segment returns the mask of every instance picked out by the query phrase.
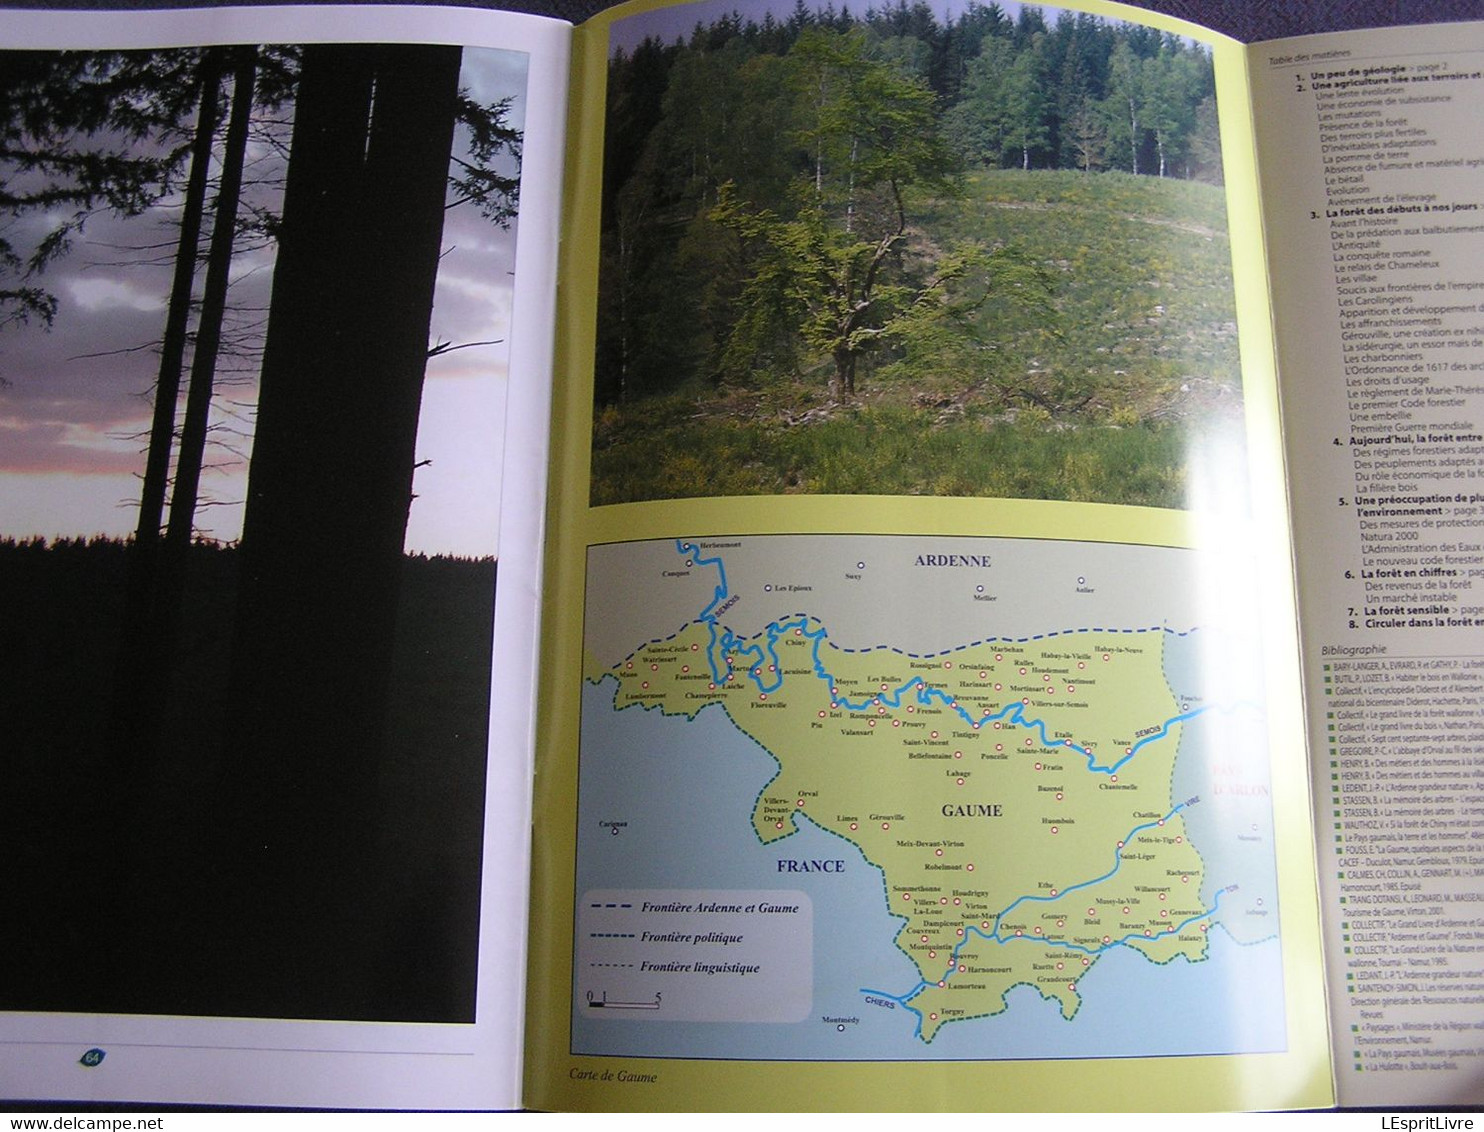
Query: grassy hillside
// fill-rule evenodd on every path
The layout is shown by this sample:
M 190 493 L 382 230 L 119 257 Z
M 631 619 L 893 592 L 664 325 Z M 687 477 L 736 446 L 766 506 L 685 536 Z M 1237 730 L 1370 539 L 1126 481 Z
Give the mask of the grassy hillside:
M 789 374 L 757 374 L 745 385 L 698 382 L 671 394 L 625 401 L 600 411 L 594 425 L 593 504 L 649 499 L 804 492 L 1003 496 L 1181 507 L 1188 504 L 1191 461 L 1201 459 L 1212 434 L 1231 434 L 1241 421 L 1241 393 L 1223 190 L 1217 186 L 1112 173 L 990 171 L 968 176 L 961 198 L 926 202 L 913 251 L 930 264 L 936 247 L 970 240 L 1014 247 L 1054 280 L 1053 313 L 1032 319 L 1004 296 L 991 295 L 969 337 L 878 353 L 862 373 L 858 396 L 845 403 L 830 402 L 825 358 Z

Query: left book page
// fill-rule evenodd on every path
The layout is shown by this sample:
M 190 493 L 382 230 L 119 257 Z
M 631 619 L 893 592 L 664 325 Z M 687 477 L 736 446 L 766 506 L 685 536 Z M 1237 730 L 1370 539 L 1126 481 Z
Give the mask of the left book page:
M 527 16 L 436 9 L 289 8 L 101 14 L 7 12 L 0 32 L 0 572 L 11 609 L 0 629 L 0 900 L 14 915 L 0 945 L 1 1095 L 10 1098 L 351 1107 L 488 1108 L 518 1105 L 537 606 L 568 26 Z

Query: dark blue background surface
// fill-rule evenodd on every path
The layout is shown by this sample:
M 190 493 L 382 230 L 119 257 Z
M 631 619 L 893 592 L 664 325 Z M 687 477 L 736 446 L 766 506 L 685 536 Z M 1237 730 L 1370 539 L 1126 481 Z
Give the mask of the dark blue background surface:
M 1249 42 L 1353 27 L 1390 26 L 1484 18 L 1484 0 L 1256 0 L 1133 0 L 1135 6 L 1176 16 Z M 554 16 L 578 22 L 613 4 L 607 0 L 411 0 L 467 7 L 495 7 Z M 119 9 L 137 7 L 210 7 L 244 3 L 240 0 L 156 0 L 145 3 L 123 3 L 113 0 L 11 0 L 7 6 L 35 8 Z M 863 11 L 870 6 L 884 7 L 893 0 L 843 0 L 850 8 Z M 246 0 L 246 2 L 281 3 L 285 0 Z

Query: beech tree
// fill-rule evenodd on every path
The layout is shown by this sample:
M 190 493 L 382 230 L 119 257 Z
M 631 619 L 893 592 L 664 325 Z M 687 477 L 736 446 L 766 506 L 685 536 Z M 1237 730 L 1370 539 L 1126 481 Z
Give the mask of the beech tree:
M 912 190 L 948 191 L 951 160 L 936 130 L 933 96 L 924 83 L 871 56 L 865 34 L 809 29 L 801 35 L 790 55 L 790 80 L 802 110 L 792 139 L 809 161 L 809 170 L 792 187 L 797 206 L 792 216 L 743 202 L 726 186 L 712 217 L 738 234 L 754 254 L 753 272 L 741 289 L 738 318 L 725 351 L 725 364 L 736 369 L 773 333 L 779 318 L 793 321 L 801 339 L 832 362 L 831 393 L 837 400 L 855 394 L 859 359 L 891 336 L 897 321 L 958 279 L 969 267 L 968 257 L 948 257 L 928 279 L 915 279 L 902 268 L 909 227 L 907 196 Z

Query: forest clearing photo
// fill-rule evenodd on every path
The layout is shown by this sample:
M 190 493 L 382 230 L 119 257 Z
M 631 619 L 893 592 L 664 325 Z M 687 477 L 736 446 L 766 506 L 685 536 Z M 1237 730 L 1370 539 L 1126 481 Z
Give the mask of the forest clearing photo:
M 1191 507 L 1221 466 L 1241 457 L 1243 404 L 1212 59 L 1206 47 L 1148 27 L 1042 7 L 972 3 L 958 12 L 902 1 L 854 15 L 847 8 L 796 6 L 744 21 L 721 2 L 653 12 L 616 23 L 609 69 L 591 491 L 593 505 L 653 499 L 786 493 L 988 496 Z
M 527 66 L 525 53 L 454 46 L 320 43 L 106 51 L 6 51 L 0 67 L 0 583 L 16 600 L 1 629 L 0 893 L 29 923 L 0 944 L 0 1009 L 447 1022 L 474 1021 L 501 466 Z

